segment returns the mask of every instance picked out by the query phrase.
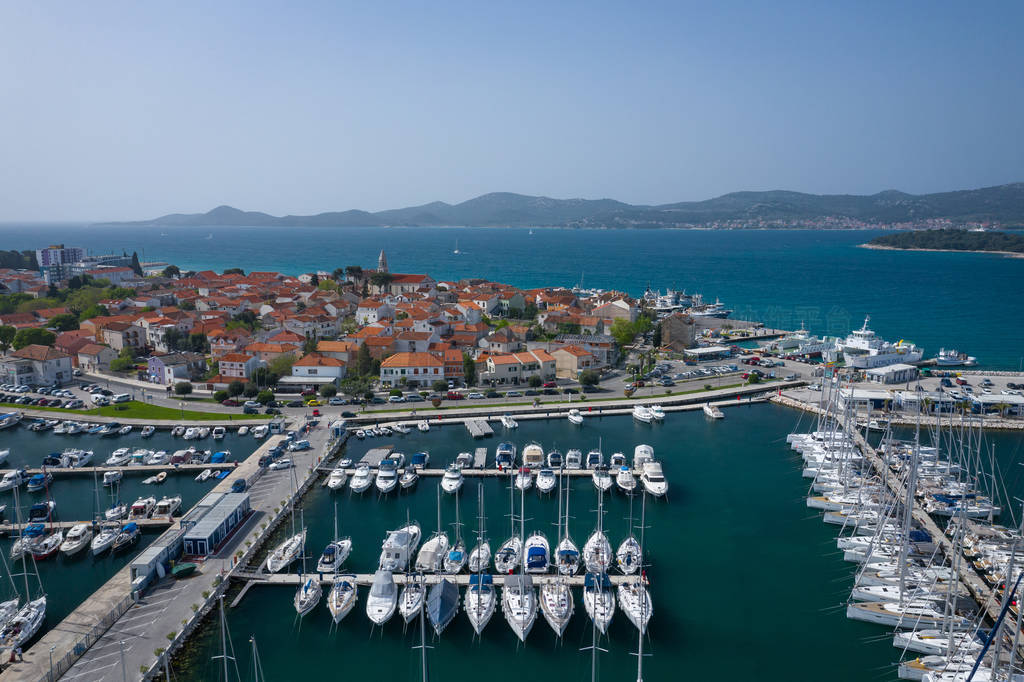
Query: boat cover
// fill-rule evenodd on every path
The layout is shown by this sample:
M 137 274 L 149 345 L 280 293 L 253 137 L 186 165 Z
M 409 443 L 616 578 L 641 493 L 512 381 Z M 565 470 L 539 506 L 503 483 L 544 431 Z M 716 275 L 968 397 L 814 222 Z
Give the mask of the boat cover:
M 586 590 L 592 591 L 596 589 L 609 590 L 612 588 L 611 582 L 607 574 L 598 574 L 588 573 L 585 577 L 585 582 L 584 586 Z
M 388 599 L 392 597 L 396 592 L 396 588 L 391 571 L 377 571 L 374 575 L 374 579 L 370 591 L 370 596 Z
M 534 546 L 529 548 L 527 558 L 527 564 L 528 568 L 543 568 L 547 563 L 547 553 L 543 547 Z
M 470 575 L 469 581 L 470 589 L 478 591 L 483 587 L 489 587 L 493 585 L 493 577 L 489 574 L 480 574 L 479 573 Z
M 448 624 L 454 617 L 458 607 L 459 599 L 458 587 L 447 579 L 443 579 L 440 583 L 431 586 L 426 603 L 427 615 L 435 630 L 439 630 Z

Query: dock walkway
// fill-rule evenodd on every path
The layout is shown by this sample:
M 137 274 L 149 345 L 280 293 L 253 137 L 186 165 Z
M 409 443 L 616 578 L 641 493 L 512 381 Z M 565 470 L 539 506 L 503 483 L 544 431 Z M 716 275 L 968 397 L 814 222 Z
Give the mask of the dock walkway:
M 473 438 L 481 438 L 493 436 L 494 432 L 486 419 L 476 418 L 478 419 L 469 419 L 465 420 L 465 427 Z
M 314 574 L 280 573 L 270 574 L 263 572 L 247 572 L 237 571 L 232 574 L 234 578 L 247 581 L 252 585 L 285 585 L 297 587 Z M 529 574 L 536 586 L 551 583 L 560 578 L 569 585 L 575 587 L 583 587 L 585 579 L 585 575 L 561 576 L 550 574 Z M 468 586 L 471 575 L 467 573 L 451 575 L 430 574 L 421 577 L 427 585 L 438 584 L 443 578 L 460 586 Z M 375 578 L 373 573 L 354 574 L 348 573 L 338 573 L 341 578 L 354 579 L 358 586 L 370 586 Z M 612 575 L 607 575 L 613 586 L 636 580 L 638 576 Z M 396 573 L 392 575 L 397 585 L 405 585 L 413 574 Z M 323 574 L 318 576 L 321 583 L 331 585 L 335 580 L 334 574 Z M 492 574 L 494 586 L 503 586 L 507 576 L 500 574 Z

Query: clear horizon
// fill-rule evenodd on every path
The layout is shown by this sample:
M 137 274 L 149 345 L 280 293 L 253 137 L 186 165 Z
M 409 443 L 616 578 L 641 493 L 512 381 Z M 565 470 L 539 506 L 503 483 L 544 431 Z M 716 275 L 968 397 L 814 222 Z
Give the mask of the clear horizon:
M 6 95 L 0 114 L 5 163 L 0 171 L 0 222 L 94 222 L 150 219 L 169 213 L 202 213 L 220 205 L 280 215 L 355 209 L 375 211 L 441 201 L 454 204 L 491 192 L 657 204 L 708 199 L 733 191 L 782 189 L 815 194 L 871 194 L 891 188 L 917 195 L 1024 181 L 1024 158 L 1014 140 L 1024 139 L 1024 90 L 1019 79 L 1024 53 L 1016 38 L 1024 6 L 1002 1 L 979 7 L 953 4 L 868 2 L 844 7 L 789 1 L 761 6 L 653 2 L 627 8 L 602 3 L 524 4 L 486 9 L 459 1 L 431 7 L 401 2 L 383 6 L 310 2 L 288 8 L 268 3 L 179 4 L 172 7 L 114 3 L 7 6 L 0 22 L 0 84 Z

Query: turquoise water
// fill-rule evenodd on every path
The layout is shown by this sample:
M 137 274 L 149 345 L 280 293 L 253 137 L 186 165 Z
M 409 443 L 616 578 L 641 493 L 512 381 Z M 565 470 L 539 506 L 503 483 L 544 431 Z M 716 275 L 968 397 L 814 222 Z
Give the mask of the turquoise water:
M 240 267 L 249 270 L 276 270 L 293 274 L 357 264 L 375 268 L 379 251 L 385 248 L 392 271 L 430 274 L 438 280 L 480 276 L 524 287 L 583 284 L 590 287 L 615 288 L 639 295 L 646 286 L 701 292 L 712 301 L 716 296 L 735 310 L 734 318 L 760 319 L 770 326 L 795 329 L 803 320 L 812 332 L 845 335 L 870 313 L 874 329 L 886 338 L 914 340 L 932 357 L 942 347 L 955 347 L 978 357 L 984 367 L 1017 369 L 1023 363 L 1024 299 L 1016 292 L 1024 270 L 1024 260 L 977 254 L 876 251 L 856 247 L 880 233 L 872 231 L 736 231 L 535 229 L 475 228 L 269 228 L 265 227 L 109 228 L 43 224 L 30 229 L 0 225 L 0 249 L 27 249 L 54 242 L 82 245 L 95 252 L 139 250 L 144 260 L 163 260 L 194 269 Z M 452 254 L 457 238 L 462 255 Z
M 802 418 L 795 412 L 766 404 L 728 409 L 725 421 L 709 422 L 699 413 L 671 414 L 662 425 L 644 426 L 624 416 L 590 420 L 579 430 L 562 420 L 524 423 L 512 437 L 520 447 L 533 439 L 549 447 L 590 449 L 601 439 L 606 457 L 619 449 L 630 456 L 636 443 L 650 443 L 664 463 L 670 486 L 668 500 L 648 503 L 646 545 L 654 612 L 644 649 L 653 655 L 645 661 L 645 679 L 711 679 L 820 680 L 825 670 L 831 680 L 894 679 L 898 654 L 881 628 L 845 619 L 844 608 L 855 565 L 843 561 L 835 546 L 835 531 L 804 505 L 808 484 L 800 475 L 800 459 L 783 440 Z M 419 679 L 418 630 L 404 633 L 400 617 L 373 632 L 365 615 L 366 589 L 337 632 L 329 632 L 330 618 L 323 604 L 299 623 L 292 606 L 293 588 L 253 587 L 238 608 L 228 610 L 230 631 L 243 670 L 250 660 L 246 642 L 255 635 L 268 679 L 296 679 L 296 664 L 312 677 L 339 667 L 356 678 Z M 472 674 L 517 679 L 590 679 L 590 653 L 577 650 L 589 644 L 590 624 L 577 592 L 576 612 L 561 643 L 540 616 L 524 647 L 520 645 L 498 611 L 477 642 L 463 611 L 438 639 L 428 635 L 431 679 L 448 679 Z M 365 573 L 374 569 L 385 530 L 403 523 L 408 512 L 428 534 L 436 528 L 436 482 L 421 481 L 416 491 L 383 500 L 315 487 L 304 502 L 304 517 L 310 529 L 308 555 L 316 557 L 331 536 L 334 502 L 341 517 L 341 532 L 355 541 L 348 569 Z M 600 654 L 599 680 L 635 679 L 636 629 L 618 612 Z M 397 439 L 396 448 L 405 453 L 427 448 L 434 463 L 447 463 L 460 451 L 486 444 L 491 452 L 501 438 L 473 442 L 462 428 L 447 428 Z M 179 679 L 219 680 L 218 663 L 210 659 L 221 647 L 217 627 L 207 627 L 174 666 Z M 595 526 L 597 495 L 589 479 L 577 479 L 572 486 L 572 535 L 581 544 Z M 497 481 L 486 481 L 484 491 L 488 530 L 495 547 L 508 536 L 508 490 Z M 556 502 L 531 490 L 526 496 L 526 532 L 540 528 L 553 540 Z M 614 546 L 624 537 L 630 508 L 624 495 L 606 496 L 606 529 Z M 477 488 L 468 482 L 459 503 L 468 538 L 476 524 Z M 1020 438 L 994 436 L 1007 468 L 1019 455 Z M 455 500 L 442 496 L 442 524 L 454 522 Z M 349 452 L 354 458 L 379 441 L 353 442 Z
M 86 550 L 70 559 L 61 554 L 37 563 L 43 589 L 48 595 L 47 617 L 44 630 L 57 624 L 88 596 L 131 560 L 135 552 L 113 555 L 109 551 L 95 558 Z M 44 432 L 32 432 L 21 427 L 0 431 L 0 446 L 12 449 L 8 462 L 0 468 L 15 466 L 38 467 L 45 455 L 71 447 L 93 450 L 98 465 L 115 449 L 121 447 L 141 447 L 172 452 L 187 446 L 181 439 L 172 438 L 167 431 L 157 431 L 151 438 L 143 439 L 136 432 L 113 439 L 81 434 L 65 436 Z M 95 512 L 95 495 L 92 475 L 57 477 L 49 489 L 49 496 L 57 503 L 56 518 L 67 521 L 91 521 Z M 182 496 L 182 511 L 190 508 L 213 486 L 213 482 L 199 483 L 189 474 L 170 475 L 163 485 L 142 485 L 141 481 L 151 473 L 143 475 L 125 475 L 120 488 L 120 498 L 129 504 L 141 496 Z M 230 450 L 234 458 L 244 458 L 256 449 L 257 441 L 229 433 L 219 445 L 210 439 L 201 442 L 203 449 Z M 23 489 L 18 494 L 24 518 L 28 505 L 47 499 L 45 492 L 29 493 Z M 8 504 L 6 518 L 14 519 L 14 491 L 0 492 L 0 504 Z M 159 530 L 144 530 L 136 551 L 143 548 L 159 536 Z M 110 502 L 110 489 L 103 487 L 100 475 L 100 503 L 106 507 Z M 11 541 L 0 541 L 0 552 L 9 557 Z M 30 587 L 34 592 L 38 585 L 33 575 L 30 579 Z M 7 579 L 3 576 L 4 587 L 0 589 L 0 594 L 7 594 Z M 18 577 L 18 590 L 23 590 L 24 580 Z

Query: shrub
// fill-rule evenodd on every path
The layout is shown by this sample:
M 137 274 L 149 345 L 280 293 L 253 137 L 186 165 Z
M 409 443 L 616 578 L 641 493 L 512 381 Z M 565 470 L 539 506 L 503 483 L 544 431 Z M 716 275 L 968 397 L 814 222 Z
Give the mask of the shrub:
M 389 395 L 392 396 L 401 396 L 403 395 L 403 391 L 399 388 L 394 388 L 389 391 Z
M 264 405 L 275 399 L 272 391 L 268 389 L 263 390 L 258 392 L 256 396 L 256 401 Z
M 231 397 L 236 397 L 242 394 L 246 385 L 242 382 L 237 380 L 229 383 L 227 390 Z
M 335 397 L 337 394 L 337 387 L 333 384 L 325 384 L 320 390 L 321 396 L 328 398 Z
M 218 402 L 222 402 L 230 397 L 229 393 L 225 390 L 219 390 L 213 393 L 213 397 L 214 401 Z
M 529 377 L 528 384 L 531 388 L 536 388 L 540 387 L 543 383 L 542 378 L 536 375 Z
M 260 390 L 254 383 L 247 383 L 244 387 L 243 392 L 243 396 L 250 398 L 254 398 L 259 394 Z
M 432 387 L 433 391 L 438 392 L 442 392 L 446 391 L 448 387 L 448 383 L 443 379 L 439 379 L 432 382 Z
M 180 396 L 186 396 L 192 393 L 193 387 L 191 383 L 187 381 L 183 381 L 181 382 L 177 382 L 174 386 L 174 393 Z

